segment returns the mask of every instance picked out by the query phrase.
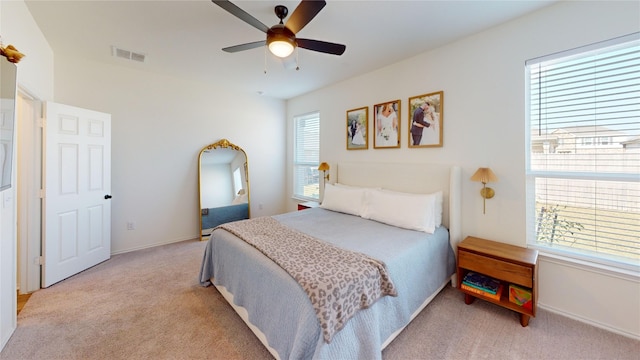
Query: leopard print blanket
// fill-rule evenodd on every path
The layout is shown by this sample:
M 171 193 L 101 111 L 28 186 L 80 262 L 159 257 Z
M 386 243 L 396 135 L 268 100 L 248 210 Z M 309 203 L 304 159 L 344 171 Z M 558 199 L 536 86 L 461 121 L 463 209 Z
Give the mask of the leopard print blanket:
M 329 343 L 333 337 L 359 309 L 367 308 L 384 295 L 397 296 L 397 292 L 384 263 L 361 253 L 345 250 L 284 225 L 271 217 L 259 217 L 223 224 L 217 227 L 226 230 L 237 236 L 263 253 L 291 275 L 301 286 L 309 297 L 314 308 L 320 324 L 325 342 Z

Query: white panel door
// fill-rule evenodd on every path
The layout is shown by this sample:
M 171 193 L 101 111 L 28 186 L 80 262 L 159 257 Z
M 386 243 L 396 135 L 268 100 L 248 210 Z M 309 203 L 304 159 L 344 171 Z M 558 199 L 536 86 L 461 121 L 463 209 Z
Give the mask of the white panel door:
M 47 287 L 110 258 L 111 248 L 110 230 L 111 226 L 110 186 L 111 116 L 107 114 L 55 103 L 47 102 L 45 106 L 45 172 L 44 176 L 45 192 L 43 201 L 44 215 L 43 258 L 42 287 Z

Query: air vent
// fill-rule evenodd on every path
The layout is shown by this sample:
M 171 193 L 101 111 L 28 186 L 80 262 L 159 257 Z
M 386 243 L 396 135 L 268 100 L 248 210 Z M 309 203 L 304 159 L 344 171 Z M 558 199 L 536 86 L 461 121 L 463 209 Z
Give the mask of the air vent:
M 122 58 L 139 62 L 144 62 L 145 60 L 146 55 L 144 54 L 138 53 L 128 50 L 123 49 L 113 46 L 112 47 L 112 56 Z

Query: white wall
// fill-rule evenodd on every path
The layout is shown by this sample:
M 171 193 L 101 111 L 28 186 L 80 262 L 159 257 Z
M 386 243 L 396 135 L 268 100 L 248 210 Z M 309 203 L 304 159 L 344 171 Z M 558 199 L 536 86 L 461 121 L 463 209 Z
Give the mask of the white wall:
M 590 1 L 586 2 L 562 2 L 535 13 L 382 69 L 288 100 L 287 109 L 290 129 L 293 116 L 319 110 L 321 118 L 321 160 L 334 165 L 339 161 L 370 161 L 415 163 L 430 162 L 452 163 L 462 166 L 464 178 L 468 179 L 479 166 L 490 166 L 500 181 L 489 185 L 496 190 L 496 197 L 487 201 L 486 215 L 482 215 L 482 199 L 479 195 L 481 184 L 463 180 L 463 236 L 473 235 L 525 247 L 525 121 L 524 64 L 527 59 L 608 39 L 640 30 L 639 2 Z M 607 272 L 595 278 L 590 270 L 556 262 L 552 268 L 548 259 L 541 258 L 539 305 L 630 336 L 640 337 L 640 287 L 637 276 L 616 277 Z M 372 105 L 401 98 L 401 149 L 373 149 L 371 137 L 369 150 L 349 151 L 345 149 L 346 110 L 369 105 L 371 130 Z M 442 148 L 408 148 L 408 97 L 444 90 L 444 139 Z M 574 272 L 569 282 L 559 280 L 570 271 Z M 589 295 L 568 300 L 572 292 Z M 601 304 L 611 304 L 615 298 L 615 307 L 604 310 Z M 288 209 L 295 209 L 295 202 L 290 199 Z M 292 145 L 289 139 L 288 152 L 290 160 Z M 574 306 L 575 302 L 581 302 L 581 306 Z
M 13 44 L 27 56 L 19 63 L 18 82 L 20 87 L 40 100 L 58 102 L 112 114 L 112 252 L 117 253 L 183 240 L 199 238 L 199 207 L 197 199 L 197 156 L 204 146 L 224 138 L 244 148 L 248 158 L 252 203 L 251 216 L 269 215 L 282 212 L 284 208 L 285 140 L 285 101 L 259 97 L 253 94 L 230 94 L 222 84 L 194 84 L 166 75 L 152 75 L 133 70 L 61 56 L 56 56 L 55 67 L 53 53 L 23 1 L 1 1 L 0 6 L 0 34 L 5 45 Z M 15 259 L 16 243 L 14 190 L 2 194 L 12 198 L 6 206 L 14 210 L 0 213 L 2 239 L 0 248 L 2 277 L 0 284 L 0 333 L 3 347 L 16 326 L 16 284 Z M 137 230 L 125 230 L 128 221 L 136 222 Z
M 248 159 L 252 217 L 280 213 L 285 209 L 284 190 L 286 129 L 284 101 L 247 94 L 229 93 L 222 84 L 210 84 L 193 83 L 167 75 L 152 74 L 132 69 L 57 55 L 55 69 L 55 101 L 112 114 L 112 253 L 118 253 L 178 241 L 197 238 L 199 231 L 198 175 L 197 166 L 199 152 L 205 146 L 224 138 L 244 149 Z M 127 222 L 135 222 L 136 230 L 127 230 Z
M 17 82 L 22 89 L 42 98 L 53 98 L 53 54 L 51 49 L 22 1 L 1 1 L 0 6 L 0 32 L 4 46 L 12 44 L 20 51 L 26 55 L 18 65 Z M 3 191 L 0 195 L 1 210 L 0 216 L 0 349 L 4 347 L 16 327 L 16 242 L 16 193 L 14 185 L 11 189 Z M 16 165 L 14 165 L 14 175 L 16 170 Z M 5 61 L 3 57 L 0 61 Z
M 202 165 L 200 179 L 202 184 L 213 184 L 213 186 L 203 186 L 201 194 L 202 208 L 211 208 L 230 205 L 234 198 L 235 194 L 233 190 L 233 177 L 230 164 L 207 164 L 206 166 Z

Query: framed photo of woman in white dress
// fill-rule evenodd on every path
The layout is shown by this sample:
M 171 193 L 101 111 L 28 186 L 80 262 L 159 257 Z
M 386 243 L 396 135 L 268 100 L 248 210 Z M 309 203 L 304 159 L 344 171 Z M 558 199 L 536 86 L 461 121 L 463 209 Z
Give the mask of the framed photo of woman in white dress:
M 374 105 L 373 109 L 374 111 L 374 134 L 374 148 L 400 148 L 400 110 L 401 100 L 395 100 L 387 102 Z
M 354 109 L 346 111 L 346 144 L 347 150 L 353 150 L 368 149 L 368 107 Z
M 433 93 L 420 95 L 409 98 L 408 110 L 408 133 L 409 141 L 408 143 L 410 148 L 427 147 L 443 147 L 443 91 Z

